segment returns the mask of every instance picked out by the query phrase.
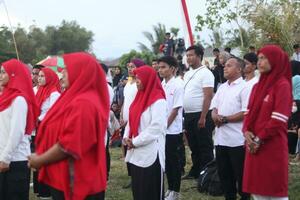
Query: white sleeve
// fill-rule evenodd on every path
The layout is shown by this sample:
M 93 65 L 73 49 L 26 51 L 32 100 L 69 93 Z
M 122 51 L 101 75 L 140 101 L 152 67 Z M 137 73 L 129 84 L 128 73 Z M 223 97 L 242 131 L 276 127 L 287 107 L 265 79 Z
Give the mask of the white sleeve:
M 42 110 L 42 112 L 38 118 L 40 122 L 41 121 L 42 121 L 46 115 L 49 110 L 54 104 L 58 99 L 60 97 L 60 93 L 58 92 L 54 92 L 49 96 L 50 97 L 46 99 L 42 105 L 42 107 L 45 106 L 44 103 L 46 102 L 50 104 L 45 104 L 48 105 L 48 109 L 46 106 L 46 110 Z
M 58 99 L 60 97 L 60 93 L 58 92 L 54 92 L 52 93 L 51 93 L 50 97 L 50 101 L 49 110 L 51 108 Z
M 252 87 L 248 87 L 246 86 L 241 92 L 241 102 L 242 106 L 241 110 L 242 112 L 246 112 L 248 108 L 248 105 L 250 96 L 252 89 Z
M 183 86 L 178 84 L 178 85 L 174 92 L 174 96 L 173 109 L 176 108 L 183 107 L 184 90 Z
M 17 97 L 13 102 L 11 106 L 12 108 L 12 114 L 10 124 L 10 128 L 9 137 L 6 143 L 6 145 L 4 149 L 0 154 L 0 161 L 2 161 L 8 164 L 10 164 L 11 161 L 13 157 L 13 154 L 20 143 L 25 133 L 25 131 L 27 120 L 26 122 L 27 116 L 27 112 L 28 108 L 27 103 L 23 97 Z
M 212 72 L 207 69 L 205 72 L 205 73 L 202 77 L 202 87 L 204 88 L 208 87 L 212 87 L 213 89 L 214 85 L 214 79 L 215 79 L 213 74 L 212 73 Z
M 147 114 L 151 115 L 151 121 L 149 125 L 143 130 L 142 130 L 137 137 L 133 138 L 132 142 L 134 146 L 138 148 L 139 147 L 144 146 L 158 139 L 162 134 L 166 134 L 167 126 L 167 108 L 166 101 L 164 100 L 159 100 L 152 105 L 151 105 L 149 110 Z
M 218 109 L 219 105 L 219 99 L 220 93 L 220 89 L 223 89 L 220 87 L 217 91 L 215 95 L 213 97 L 211 102 L 211 106 L 209 106 L 213 109 L 216 108 L 214 109 Z

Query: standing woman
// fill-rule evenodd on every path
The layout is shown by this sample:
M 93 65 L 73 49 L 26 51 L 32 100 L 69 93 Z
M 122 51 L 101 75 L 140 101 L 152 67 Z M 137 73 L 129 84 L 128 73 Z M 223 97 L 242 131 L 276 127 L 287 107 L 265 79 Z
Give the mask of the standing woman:
M 245 117 L 243 130 L 246 138 L 246 143 L 247 147 L 243 180 L 243 191 L 252 194 L 255 200 L 288 200 L 288 153 L 287 130 L 287 122 L 292 110 L 292 99 L 291 72 L 287 54 L 280 48 L 274 45 L 267 45 L 258 51 L 258 68 L 261 74 L 259 81 L 254 87 L 250 97 L 249 110 Z
M 151 66 L 143 66 L 134 70 L 134 74 L 136 78 L 136 83 L 138 90 L 137 94 L 129 109 L 129 126 L 126 126 L 124 138 L 123 142 L 129 147 L 126 156 L 125 161 L 129 163 L 131 172 L 132 182 L 132 188 L 134 200 L 163 200 L 163 173 L 165 165 L 165 137 L 167 126 L 167 108 L 164 91 L 156 72 Z
M 59 79 L 57 75 L 54 71 L 49 68 L 43 68 L 39 71 L 38 82 L 38 90 L 36 96 L 38 107 L 40 111 L 38 119 L 38 124 L 42 123 L 41 122 L 44 118 L 49 109 L 50 109 L 60 96 L 60 90 Z M 37 192 L 39 197 L 48 197 L 50 196 L 50 192 L 48 187 L 42 183 L 39 183 L 37 179 L 38 175 L 37 171 L 35 172 L 34 173 L 33 179 L 34 187 L 34 191 L 36 194 Z
M 109 111 L 109 98 L 105 74 L 95 58 L 88 54 L 84 53 L 71 53 L 63 56 L 66 66 L 63 72 L 63 87 L 66 89 L 54 106 L 50 109 L 40 125 L 38 130 L 36 154 L 29 156 L 29 165 L 33 168 L 40 169 L 39 174 L 39 181 L 50 186 L 51 195 L 54 200 L 86 200 L 95 199 L 100 200 L 104 199 L 104 194 L 106 187 L 106 178 L 105 133 L 107 128 Z
M 29 200 L 29 195 L 30 171 L 27 166 L 27 158 L 30 154 L 30 135 L 35 127 L 36 120 L 38 112 L 33 91 L 30 73 L 25 64 L 15 59 L 2 63 L 0 74 L 0 83 L 3 88 L 3 92 L 0 96 L 0 200 L 9 200 L 16 199 Z

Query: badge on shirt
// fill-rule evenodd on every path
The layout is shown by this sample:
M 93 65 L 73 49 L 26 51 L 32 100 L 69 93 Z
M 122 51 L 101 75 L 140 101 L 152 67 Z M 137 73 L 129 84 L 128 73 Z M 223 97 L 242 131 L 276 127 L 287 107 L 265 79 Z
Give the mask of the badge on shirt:
M 264 97 L 264 102 L 268 102 L 269 100 L 269 93 L 268 95 L 266 95 L 265 99 Z

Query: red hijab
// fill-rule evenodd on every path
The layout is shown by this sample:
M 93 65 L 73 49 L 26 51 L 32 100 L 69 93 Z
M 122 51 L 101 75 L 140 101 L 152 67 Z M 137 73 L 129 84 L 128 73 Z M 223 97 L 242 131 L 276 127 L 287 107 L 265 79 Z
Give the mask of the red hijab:
M 248 106 L 249 112 L 247 119 L 248 121 L 244 123 L 246 130 L 253 131 L 256 120 L 259 114 L 259 110 L 262 104 L 264 99 L 271 87 L 273 87 L 276 83 L 276 82 L 282 78 L 285 78 L 290 84 L 290 88 L 292 88 L 291 83 L 291 69 L 288 55 L 279 47 L 275 45 L 266 45 L 258 51 L 258 56 L 261 52 L 267 58 L 271 66 L 271 71 L 266 74 L 261 74 L 259 81 L 255 87 L 257 87 L 252 91 L 256 92 L 250 96 L 254 96 Z
M 4 86 L 2 95 L 0 95 L 0 111 L 7 109 L 12 103 L 14 99 L 18 96 L 24 97 L 27 103 L 28 108 L 27 117 L 27 121 L 25 130 L 25 134 L 30 135 L 34 129 L 36 124 L 36 120 L 38 115 L 38 108 L 35 99 L 30 72 L 24 63 L 15 59 L 11 59 L 3 63 L 2 65 L 9 76 L 8 84 Z
M 106 179 L 105 150 L 104 139 L 108 123 L 109 111 L 109 97 L 105 74 L 95 58 L 86 53 L 71 53 L 63 56 L 68 74 L 69 86 L 49 111 L 39 127 L 39 133 L 36 138 L 37 152 L 39 154 L 44 153 L 54 145 L 58 143 L 70 154 L 74 157 L 74 179 L 73 192 L 71 197 L 70 182 L 70 173 L 69 169 L 70 165 L 68 159 L 45 166 L 40 169 L 39 180 L 55 188 L 63 191 L 66 200 L 74 199 L 80 200 L 91 194 L 95 194 L 105 190 L 106 186 Z
M 161 85 L 161 83 L 156 71 L 151 67 L 147 65 L 134 69 L 134 73 L 137 79 L 140 79 L 143 86 L 143 90 L 138 90 L 137 94 L 129 109 L 129 125 L 130 129 L 129 136 L 130 138 L 135 137 L 138 135 L 138 130 L 142 113 L 150 106 L 155 102 L 160 99 L 165 99 L 165 94 L 163 89 Z
M 39 109 L 41 109 L 41 107 L 44 101 L 49 97 L 50 97 L 51 93 L 56 92 L 54 91 L 60 92 L 60 88 L 59 79 L 57 75 L 54 71 L 49 68 L 42 68 L 41 70 L 43 73 L 44 71 L 46 84 L 42 86 L 39 86 L 36 96 L 37 102 Z

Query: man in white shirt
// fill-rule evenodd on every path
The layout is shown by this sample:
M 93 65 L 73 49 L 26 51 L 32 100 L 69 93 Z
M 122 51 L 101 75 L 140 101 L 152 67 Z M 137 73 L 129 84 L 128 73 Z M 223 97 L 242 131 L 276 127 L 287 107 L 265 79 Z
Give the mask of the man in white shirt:
M 177 61 L 174 57 L 170 56 L 165 56 L 159 59 L 158 58 L 159 74 L 163 78 L 162 85 L 165 92 L 167 103 L 168 115 L 168 119 L 166 141 L 166 145 L 165 149 L 166 153 L 166 171 L 168 183 L 168 190 L 165 196 L 165 200 L 179 200 L 179 195 L 181 179 L 180 153 L 180 145 L 182 142 L 182 135 L 183 109 L 182 111 L 183 103 L 183 94 L 184 92 L 183 83 L 180 79 L 176 79 L 174 75 L 175 75 L 178 65 Z
M 257 63 L 258 59 L 256 54 L 254 53 L 248 53 L 244 55 L 244 57 L 245 67 L 243 68 L 244 80 L 245 80 L 247 84 L 248 94 L 248 102 L 250 97 L 250 96 L 253 86 L 257 83 L 259 79 L 255 74 L 256 69 L 257 67 Z
M 293 47 L 294 51 L 292 58 L 292 60 L 294 60 L 300 62 L 300 48 L 299 44 L 295 44 Z
M 198 178 L 199 175 L 204 166 L 214 158 L 213 153 L 213 149 L 212 132 L 214 127 L 210 113 L 210 105 L 213 95 L 214 81 L 214 77 L 211 71 L 206 66 L 202 66 L 201 62 L 203 57 L 204 51 L 198 46 L 191 46 L 186 50 L 187 61 L 191 69 L 184 75 L 184 100 L 183 104 L 184 112 L 184 126 L 187 132 L 187 138 L 192 154 L 192 167 L 190 171 L 183 179 Z
M 221 85 L 214 97 L 212 101 L 212 118 L 216 126 L 215 139 L 217 168 L 224 191 L 226 200 L 234 200 L 238 198 L 236 196 L 237 190 L 240 195 L 242 200 L 246 200 L 250 199 L 250 195 L 242 192 L 242 180 L 245 152 L 244 145 L 245 139 L 242 132 L 242 129 L 244 113 L 247 109 L 248 99 L 248 94 L 247 85 L 242 76 L 242 72 L 244 65 L 243 59 L 235 58 L 231 58 L 226 63 L 224 69 L 224 76 L 228 81 Z

